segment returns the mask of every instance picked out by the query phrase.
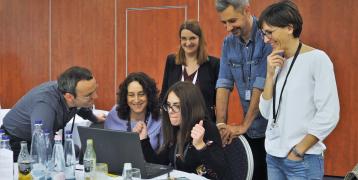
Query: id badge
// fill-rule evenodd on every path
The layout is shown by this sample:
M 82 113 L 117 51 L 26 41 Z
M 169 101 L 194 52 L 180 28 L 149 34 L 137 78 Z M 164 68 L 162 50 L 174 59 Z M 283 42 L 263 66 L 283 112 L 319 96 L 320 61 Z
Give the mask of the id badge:
M 245 90 L 245 99 L 246 101 L 250 101 L 251 97 L 251 91 L 249 90 Z
M 267 138 L 271 140 L 280 137 L 280 135 L 279 128 L 277 123 L 271 123 L 267 130 Z

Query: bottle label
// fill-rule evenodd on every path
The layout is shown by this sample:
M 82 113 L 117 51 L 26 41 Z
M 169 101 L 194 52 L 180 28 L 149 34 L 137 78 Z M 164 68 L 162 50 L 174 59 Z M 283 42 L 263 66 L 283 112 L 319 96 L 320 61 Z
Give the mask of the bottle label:
M 31 164 L 28 160 L 28 162 L 22 162 L 18 163 L 19 173 L 19 174 L 24 175 L 28 175 L 30 173 L 31 169 Z
M 84 167 L 84 172 L 86 173 L 94 171 L 93 170 L 93 160 L 85 160 L 83 161 Z

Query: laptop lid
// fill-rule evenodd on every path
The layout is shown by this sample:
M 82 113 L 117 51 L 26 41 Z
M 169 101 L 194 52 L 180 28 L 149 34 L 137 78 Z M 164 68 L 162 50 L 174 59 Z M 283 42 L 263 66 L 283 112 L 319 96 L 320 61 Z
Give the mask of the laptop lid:
M 116 174 L 118 175 L 122 173 L 124 163 L 130 162 L 134 168 L 138 168 L 141 170 L 141 174 L 143 178 L 150 178 L 155 175 L 159 175 L 168 172 L 173 168 L 170 167 L 166 168 L 162 166 L 158 168 L 158 173 L 147 172 L 146 164 L 142 150 L 138 134 L 133 132 L 118 131 L 114 130 L 105 129 L 101 129 L 78 126 L 78 130 L 80 137 L 83 150 L 87 149 L 86 148 L 86 143 L 87 139 L 93 139 L 96 156 L 98 163 L 107 163 L 109 173 Z

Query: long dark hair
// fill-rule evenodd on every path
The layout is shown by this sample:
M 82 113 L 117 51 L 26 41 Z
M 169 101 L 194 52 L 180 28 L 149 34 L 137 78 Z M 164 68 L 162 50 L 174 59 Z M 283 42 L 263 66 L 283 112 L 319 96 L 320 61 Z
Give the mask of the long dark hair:
M 127 77 L 119 86 L 119 90 L 117 94 L 117 107 L 116 109 L 118 113 L 118 116 L 122 119 L 130 119 L 130 108 L 128 105 L 127 100 L 128 90 L 128 86 L 131 82 L 136 81 L 143 87 L 143 90 L 147 97 L 148 101 L 148 103 L 146 109 L 147 113 L 146 114 L 146 119 L 150 113 L 152 114 L 152 118 L 156 120 L 160 119 L 159 118 L 160 110 L 158 95 L 159 90 L 157 89 L 155 81 L 143 72 L 133 72 L 135 73 L 130 73 Z
M 179 127 L 175 127 L 170 123 L 169 115 L 167 111 L 163 111 L 163 116 L 162 125 L 164 141 L 163 148 L 167 148 L 176 144 L 178 148 L 178 152 L 181 158 L 183 158 L 183 153 L 185 144 L 191 140 L 190 133 L 193 126 L 201 120 L 206 120 L 207 118 L 206 107 L 204 99 L 201 92 L 199 88 L 189 82 L 183 82 L 179 81 L 170 87 L 167 92 L 164 98 L 164 103 L 167 103 L 168 94 L 172 92 L 179 98 L 180 102 L 181 123 L 180 123 Z

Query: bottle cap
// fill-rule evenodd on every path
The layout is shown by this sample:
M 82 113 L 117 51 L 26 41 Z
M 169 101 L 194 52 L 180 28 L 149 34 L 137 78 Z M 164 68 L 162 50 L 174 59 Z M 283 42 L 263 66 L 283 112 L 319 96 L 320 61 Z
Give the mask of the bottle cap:
M 50 130 L 49 129 L 45 129 L 44 132 L 45 135 L 49 135 L 50 134 Z
M 8 140 L 10 140 L 9 136 L 5 135 L 2 135 L 2 139 L 3 141 Z
M 93 139 L 87 139 L 87 144 L 93 144 Z
M 42 120 L 35 120 L 35 125 L 38 124 L 42 124 Z
M 130 163 L 124 163 L 124 168 L 122 168 L 127 170 L 129 169 L 132 169 L 132 164 Z

